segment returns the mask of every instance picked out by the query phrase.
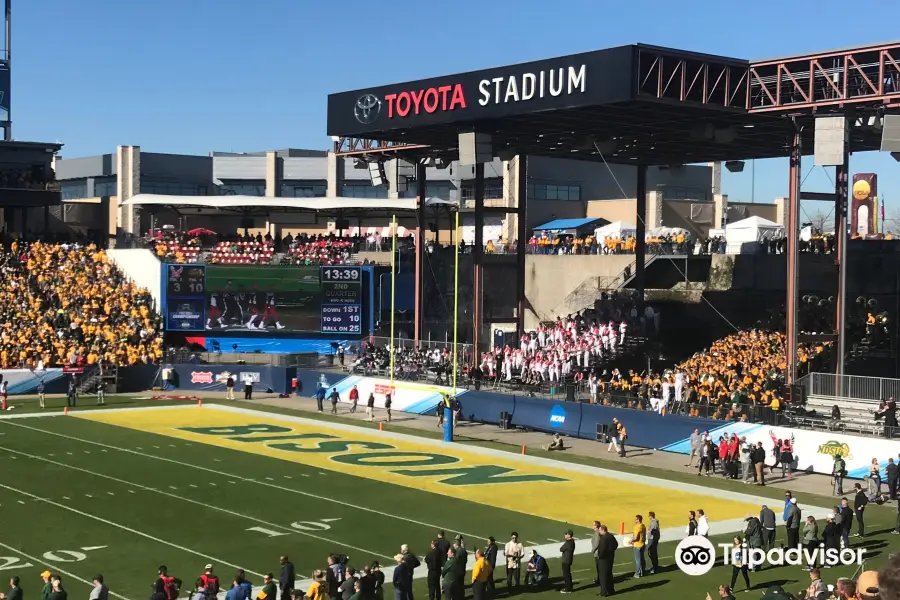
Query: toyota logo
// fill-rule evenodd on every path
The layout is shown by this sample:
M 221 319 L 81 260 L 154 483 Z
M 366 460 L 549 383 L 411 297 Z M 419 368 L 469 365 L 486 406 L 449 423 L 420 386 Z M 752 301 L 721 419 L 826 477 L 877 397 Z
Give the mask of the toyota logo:
M 365 94 L 358 99 L 354 107 L 354 114 L 358 122 L 365 125 L 371 124 L 377 119 L 381 112 L 382 102 L 378 97 L 372 94 Z

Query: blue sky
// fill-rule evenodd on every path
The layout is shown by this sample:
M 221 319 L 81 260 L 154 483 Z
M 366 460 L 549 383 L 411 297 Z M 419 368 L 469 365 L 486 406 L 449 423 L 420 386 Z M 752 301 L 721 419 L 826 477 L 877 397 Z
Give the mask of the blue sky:
M 13 0 L 13 130 L 17 139 L 64 142 L 63 156 L 72 157 L 111 152 L 120 144 L 139 144 L 145 151 L 206 154 L 211 151 L 251 151 L 279 148 L 328 148 L 325 132 L 326 97 L 328 93 L 640 42 L 749 59 L 758 59 L 888 41 L 899 36 L 900 2 L 881 0 L 825 0 L 758 0 L 754 3 L 698 0 L 679 2 L 664 0 L 549 0 L 421 2 L 325 2 L 308 0 L 158 0 L 151 2 L 112 0 Z M 877 172 L 889 209 L 900 215 L 900 164 L 885 155 L 870 153 L 853 156 L 852 172 Z M 787 193 L 787 169 L 785 160 L 758 161 L 755 171 L 755 200 L 762 203 Z M 743 174 L 725 176 L 724 190 L 732 200 L 750 201 L 753 180 L 749 166 Z M 803 190 L 828 191 L 834 188 L 824 170 L 816 167 L 808 176 Z

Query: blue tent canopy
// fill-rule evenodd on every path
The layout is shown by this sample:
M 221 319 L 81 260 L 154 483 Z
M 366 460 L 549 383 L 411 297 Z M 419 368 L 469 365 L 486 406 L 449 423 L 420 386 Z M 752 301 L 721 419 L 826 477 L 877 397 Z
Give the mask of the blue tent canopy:
M 596 228 L 609 223 L 606 219 L 598 218 L 581 218 L 579 219 L 557 219 L 534 228 L 534 231 L 547 231 L 548 233 L 559 234 L 577 235 L 583 231 L 592 231 Z

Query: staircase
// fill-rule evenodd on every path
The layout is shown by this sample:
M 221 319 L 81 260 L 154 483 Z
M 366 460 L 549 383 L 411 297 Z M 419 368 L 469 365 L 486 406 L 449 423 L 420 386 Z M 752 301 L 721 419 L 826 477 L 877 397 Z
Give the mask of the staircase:
M 96 394 L 98 386 L 102 383 L 107 391 L 116 391 L 118 379 L 118 366 L 107 367 L 102 370 L 98 367 L 94 366 L 85 370 L 85 372 L 76 377 L 76 389 L 79 395 L 88 394 Z

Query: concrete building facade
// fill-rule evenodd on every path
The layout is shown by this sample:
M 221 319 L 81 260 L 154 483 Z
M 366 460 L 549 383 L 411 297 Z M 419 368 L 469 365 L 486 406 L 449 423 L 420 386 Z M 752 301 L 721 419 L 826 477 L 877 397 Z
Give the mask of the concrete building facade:
M 53 164 L 64 202 L 100 204 L 105 207 L 110 238 L 125 232 L 141 235 L 154 225 L 172 224 L 179 228 L 207 227 L 223 233 L 245 229 L 270 231 L 274 236 L 300 232 L 322 232 L 334 229 L 334 219 L 304 215 L 276 214 L 267 219 L 224 216 L 208 212 L 186 215 L 157 211 L 124 210 L 121 203 L 139 193 L 190 196 L 220 196 L 237 195 L 259 197 L 262 204 L 266 197 L 345 197 L 378 199 L 415 196 L 415 185 L 412 181 L 406 189 L 389 190 L 386 186 L 373 186 L 367 163 L 324 151 L 293 149 L 247 153 L 213 152 L 206 156 L 147 153 L 138 146 L 119 146 L 114 153 L 82 158 L 57 158 Z M 537 157 L 529 157 L 525 170 L 514 160 L 506 162 L 497 159 L 485 166 L 485 195 L 487 204 L 517 206 L 515 177 L 527 177 L 527 215 L 529 229 L 556 218 L 598 217 L 613 221 L 635 222 L 635 166 Z M 714 165 L 653 167 L 648 170 L 648 228 L 662 225 L 684 227 L 702 236 L 729 216 L 726 196 L 721 195 L 721 169 Z M 426 196 L 460 202 L 463 225 L 474 205 L 473 169 L 454 162 L 443 168 L 427 168 Z M 485 239 L 514 238 L 515 216 L 498 220 Z M 449 239 L 450 224 L 437 213 L 422 227 L 441 230 L 440 239 Z M 383 222 L 358 222 L 351 227 L 384 226 Z M 774 220 L 776 211 L 760 207 L 761 215 Z M 402 220 L 408 230 L 419 226 L 412 217 Z

